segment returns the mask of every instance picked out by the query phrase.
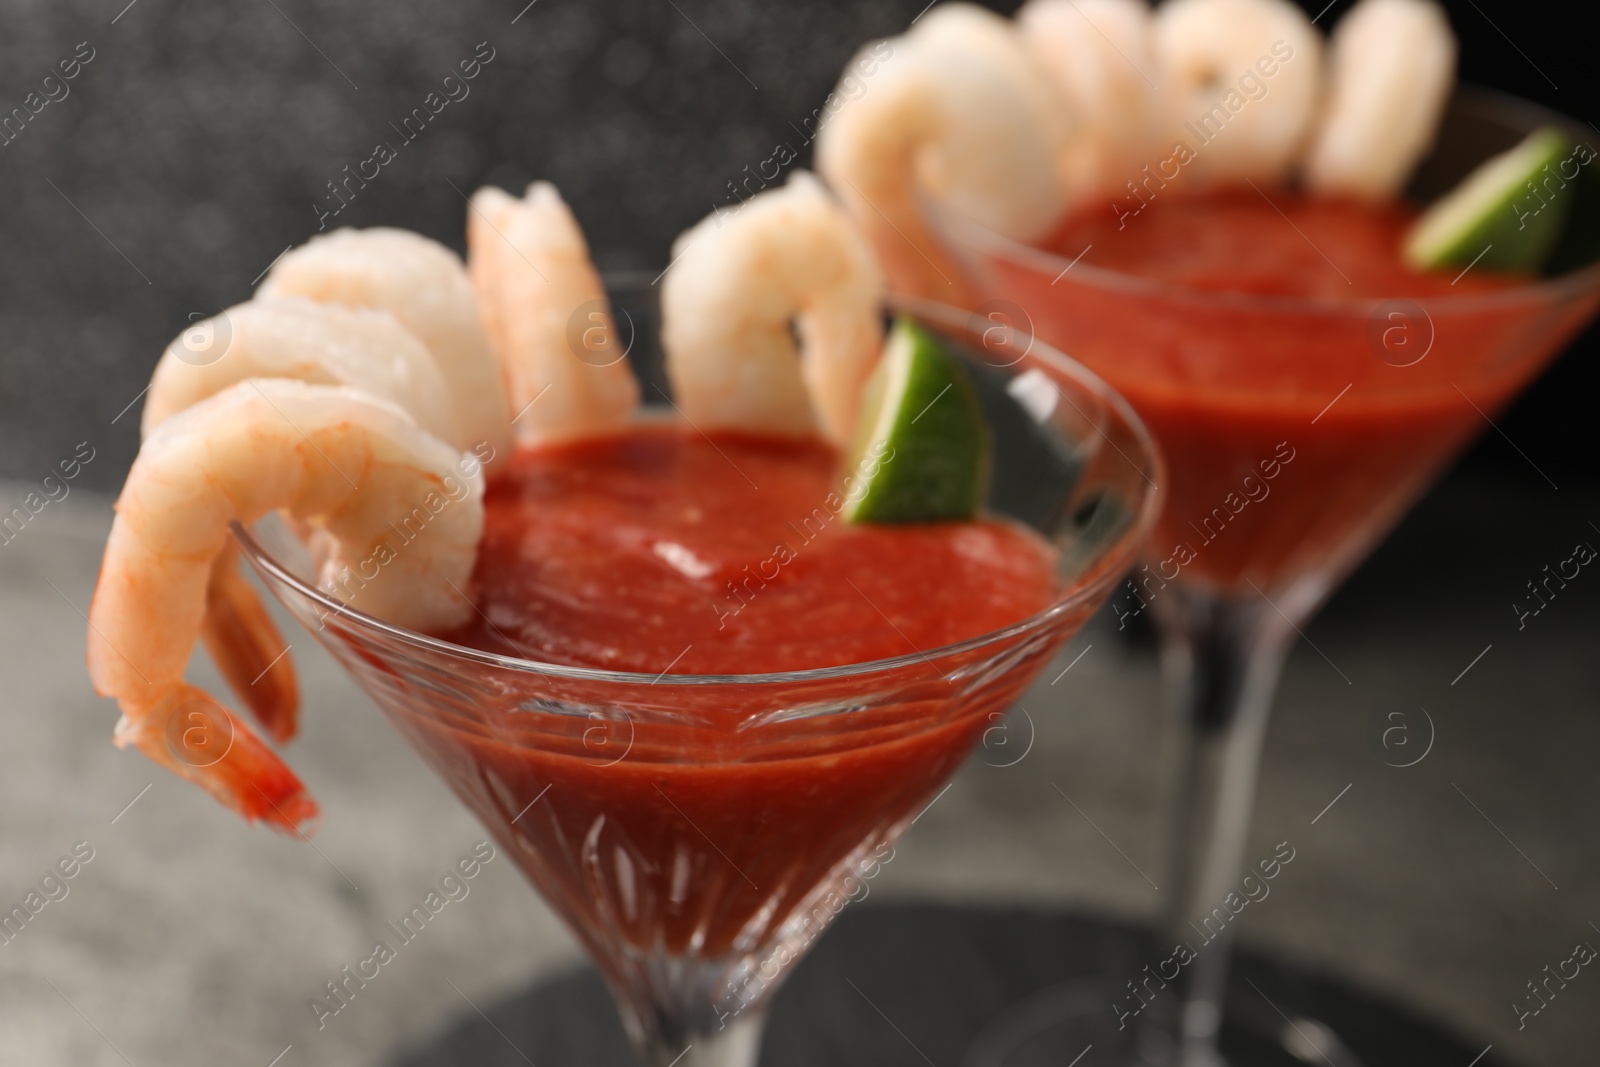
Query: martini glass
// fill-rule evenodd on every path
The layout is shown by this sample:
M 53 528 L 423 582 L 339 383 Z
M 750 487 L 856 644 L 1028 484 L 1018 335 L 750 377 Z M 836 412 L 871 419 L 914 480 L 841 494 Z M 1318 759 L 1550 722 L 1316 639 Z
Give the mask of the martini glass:
M 1548 279 L 1496 291 L 1409 300 L 1295 298 L 1195 289 L 1091 266 L 1009 240 L 946 208 L 924 205 L 945 247 L 933 250 L 986 317 L 1041 336 L 1093 369 L 1124 395 L 1156 434 L 1169 467 L 1168 500 L 1144 559 L 1111 604 L 1123 624 L 1148 608 L 1160 634 L 1163 670 L 1186 725 L 1184 768 L 1177 793 L 1161 945 L 1188 943 L 1197 958 L 1146 988 L 1144 973 L 1116 976 L 1089 1012 L 1035 1003 L 1008 1039 L 990 1042 L 984 1065 L 1061 1062 L 1083 1048 L 1085 1034 L 1147 1062 L 1197 1067 L 1215 1064 L 1234 924 L 1214 918 L 1246 872 L 1244 855 L 1269 708 L 1282 661 L 1299 628 L 1459 453 L 1593 315 L 1600 300 L 1600 267 L 1591 265 Z M 1453 98 L 1436 148 L 1409 192 L 1423 203 L 1448 189 L 1476 165 L 1543 125 L 1560 124 L 1587 141 L 1586 129 L 1529 103 L 1465 88 Z M 1119 1032 L 1109 1000 L 1138 1016 Z M 914 259 L 903 247 L 882 252 L 894 278 L 894 262 Z
M 1025 337 L 973 328 L 966 313 L 915 301 L 896 305 L 942 334 L 972 372 L 994 430 L 996 459 L 989 509 L 1034 527 L 1060 550 L 1056 593 L 1048 608 L 1001 631 L 880 661 L 760 675 L 638 674 L 538 662 L 462 647 L 365 616 L 318 590 L 305 549 L 272 520 L 234 533 L 266 585 L 360 683 L 401 733 L 477 816 L 572 930 L 607 980 L 640 1058 L 656 1067 L 748 1067 L 755 1062 L 770 996 L 860 884 L 885 845 L 905 830 L 983 735 L 1118 584 L 1159 510 L 1160 465 L 1150 438 L 1126 404 L 1086 370 Z M 650 395 L 663 385 L 649 285 L 612 284 L 616 329 Z

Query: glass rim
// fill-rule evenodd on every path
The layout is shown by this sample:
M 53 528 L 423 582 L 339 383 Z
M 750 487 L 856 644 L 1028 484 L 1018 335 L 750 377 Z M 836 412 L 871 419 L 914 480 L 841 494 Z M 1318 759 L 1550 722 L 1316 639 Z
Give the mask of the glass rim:
M 1059 592 L 1047 607 L 1005 627 L 934 648 L 886 658 L 800 670 L 741 674 L 671 674 L 637 672 L 573 665 L 490 652 L 465 646 L 380 619 L 344 603 L 299 576 L 266 549 L 251 530 L 237 520 L 229 524 L 242 553 L 259 573 L 287 586 L 331 615 L 350 621 L 359 630 L 372 631 L 411 646 L 460 660 L 521 673 L 621 685 L 764 685 L 797 684 L 875 674 L 975 651 L 1044 629 L 1064 615 L 1091 603 L 1120 579 L 1136 559 L 1165 502 L 1165 463 L 1152 434 L 1127 402 L 1092 371 L 1030 335 L 1006 328 L 1008 334 L 1028 341 L 1027 359 L 1047 364 L 1096 397 L 1130 428 L 1148 462 L 1144 470 L 1124 455 L 1150 486 L 1116 549 L 1093 564 L 1088 577 Z M 890 311 L 903 311 L 954 330 L 971 330 L 972 313 L 924 299 L 889 294 L 885 302 Z M 642 271 L 604 275 L 607 293 L 644 289 Z
M 1203 289 L 1083 263 L 1002 234 L 950 204 L 939 204 L 919 190 L 917 199 L 936 232 L 960 246 L 1057 278 L 1071 268 L 1073 280 L 1086 287 L 1117 294 L 1226 307 L 1263 314 L 1300 315 L 1313 314 L 1367 318 L 1384 305 L 1402 301 L 1420 306 L 1432 314 L 1459 314 L 1527 302 L 1534 303 L 1563 299 L 1594 287 L 1600 280 L 1600 260 L 1566 273 L 1489 292 L 1451 294 L 1442 296 L 1333 298 L 1260 294 Z M 1543 124 L 1558 125 L 1575 132 L 1581 125 L 1563 114 L 1510 94 L 1470 84 L 1459 84 L 1451 101 L 1504 112 L 1519 111 Z

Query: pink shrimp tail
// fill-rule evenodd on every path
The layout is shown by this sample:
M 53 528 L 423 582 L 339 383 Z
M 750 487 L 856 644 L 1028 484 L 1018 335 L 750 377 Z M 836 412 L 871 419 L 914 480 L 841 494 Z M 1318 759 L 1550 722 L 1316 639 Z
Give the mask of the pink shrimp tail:
M 320 809 L 295 774 L 244 722 L 202 690 L 182 682 L 159 705 L 131 715 L 126 711 L 113 738 L 119 746 L 133 745 L 157 763 L 207 790 L 219 801 L 249 821 L 266 823 L 271 829 L 301 838 L 311 831 Z
M 230 537 L 227 548 L 216 558 L 207 587 L 206 607 L 200 635 L 212 659 L 238 699 L 242 701 L 275 742 L 282 744 L 294 738 L 297 728 L 298 694 L 297 678 L 287 646 L 267 612 L 257 592 L 238 571 L 238 551 Z

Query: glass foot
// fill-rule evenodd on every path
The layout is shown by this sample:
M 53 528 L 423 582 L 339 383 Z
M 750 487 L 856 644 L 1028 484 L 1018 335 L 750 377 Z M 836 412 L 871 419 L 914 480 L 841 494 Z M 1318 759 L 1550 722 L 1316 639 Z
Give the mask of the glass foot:
M 1326 1067 L 1365 1067 L 1329 1027 L 1313 1018 L 1291 1014 L 1289 1018 L 1236 1010 L 1232 1002 L 1221 1030 L 1220 1051 L 1201 1050 L 1207 1062 L 1173 1063 L 1171 1048 L 1140 1047 L 1140 1030 L 1131 1022 L 1121 1029 L 1110 1006 L 1127 993 L 1108 982 L 1078 981 L 1048 987 L 1013 1005 L 992 1020 L 968 1048 L 960 1067 L 1299 1067 L 1311 1063 Z

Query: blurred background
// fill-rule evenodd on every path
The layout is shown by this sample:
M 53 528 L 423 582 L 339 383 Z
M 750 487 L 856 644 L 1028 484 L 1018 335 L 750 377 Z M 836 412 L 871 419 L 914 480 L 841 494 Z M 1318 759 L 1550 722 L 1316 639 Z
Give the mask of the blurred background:
M 518 190 L 537 177 L 556 182 L 582 222 L 601 269 L 662 269 L 673 237 L 709 212 L 784 144 L 797 156 L 790 168 L 810 166 L 809 121 L 862 41 L 902 31 L 923 5 L 869 0 L 857 3 L 642 0 L 437 3 L 281 0 L 220 3 L 162 1 L 9 3 L 0 50 L 7 115 L 84 41 L 93 56 L 62 101 L 50 103 L 0 148 L 0 360 L 0 477 L 35 478 L 87 437 L 98 452 L 85 480 L 108 491 L 118 486 L 138 443 L 135 418 L 110 422 L 138 394 L 163 347 L 196 312 L 207 316 L 248 296 L 252 282 L 284 248 L 317 232 L 319 207 L 341 207 L 331 190 L 384 140 L 400 144 L 400 122 L 484 43 L 492 57 L 460 101 L 451 101 L 328 225 L 403 225 L 462 249 L 466 193 L 485 183 Z M 1499 0 L 1480 11 L 1470 2 L 1446 5 L 1462 44 L 1462 77 L 1554 106 L 1586 121 L 1594 99 L 1593 58 L 1557 18 Z M 1582 475 L 1593 445 L 1584 407 L 1598 380 L 1592 333 L 1508 417 L 1501 428 L 1548 471 L 1558 467 Z M 1471 462 L 1490 465 L 1508 454 L 1503 441 L 1482 447 Z M 1349 3 L 1337 0 L 1320 23 L 1329 26 Z
M 465 196 L 479 185 L 554 180 L 584 225 L 601 270 L 660 270 L 674 238 L 783 147 L 808 167 L 810 120 L 861 41 L 903 31 L 923 3 L 717 0 L 467 0 L 4 1 L 0 11 L 0 239 L 0 505 L 7 510 L 65 456 L 93 454 L 71 491 L 0 553 L 0 906 L 10 908 L 79 840 L 96 856 L 21 936 L 0 946 L 0 1045 L 8 1062 L 39 1064 L 386 1063 L 578 954 L 510 866 L 494 865 L 441 933 L 327 1031 L 317 1031 L 303 1002 L 365 946 L 372 924 L 401 911 L 482 835 L 316 649 L 296 644 L 312 708 L 294 759 L 331 814 L 315 851 L 250 830 L 107 741 L 114 714 L 81 677 L 83 620 L 115 492 L 138 446 L 138 398 L 163 347 L 189 321 L 243 300 L 278 254 L 327 225 L 404 225 L 462 249 Z M 1506 1063 L 1587 1065 L 1600 1038 L 1600 977 L 1584 976 L 1520 1030 L 1510 1004 L 1582 939 L 1600 944 L 1600 864 L 1594 850 L 1600 579 L 1579 580 L 1522 632 L 1508 607 L 1528 580 L 1600 534 L 1594 436 L 1597 336 L 1593 329 L 1486 436 L 1316 621 L 1307 636 L 1361 686 L 1346 688 L 1309 647 L 1298 648 L 1279 698 L 1253 844 L 1305 839 L 1304 859 L 1277 902 L 1245 917 L 1245 944 L 1360 987 L 1444 1026 Z M 1028 698 L 1036 740 L 1026 760 L 978 759 L 906 841 L 873 890 L 879 896 L 1060 907 L 1147 921 L 1156 893 L 1130 866 L 1159 871 L 1169 737 L 1149 648 L 1101 625 L 1067 651 L 1086 656 L 1065 682 Z M 1462 46 L 1462 78 L 1540 101 L 1586 122 L 1596 114 L 1592 43 L 1554 11 L 1496 0 L 1446 4 Z M 331 190 L 470 59 L 480 73 L 345 204 Z M 1439 728 L 1433 759 L 1407 771 L 1385 766 L 1376 738 L 1387 710 L 1426 706 Z M 64 92 L 43 82 L 66 59 L 80 65 Z M 1306 821 L 1349 782 L 1350 793 L 1312 828 Z M 1061 804 L 1051 786 L 1066 782 L 1085 815 Z M 1320 22 L 1329 26 L 1350 4 L 1334 0 Z

